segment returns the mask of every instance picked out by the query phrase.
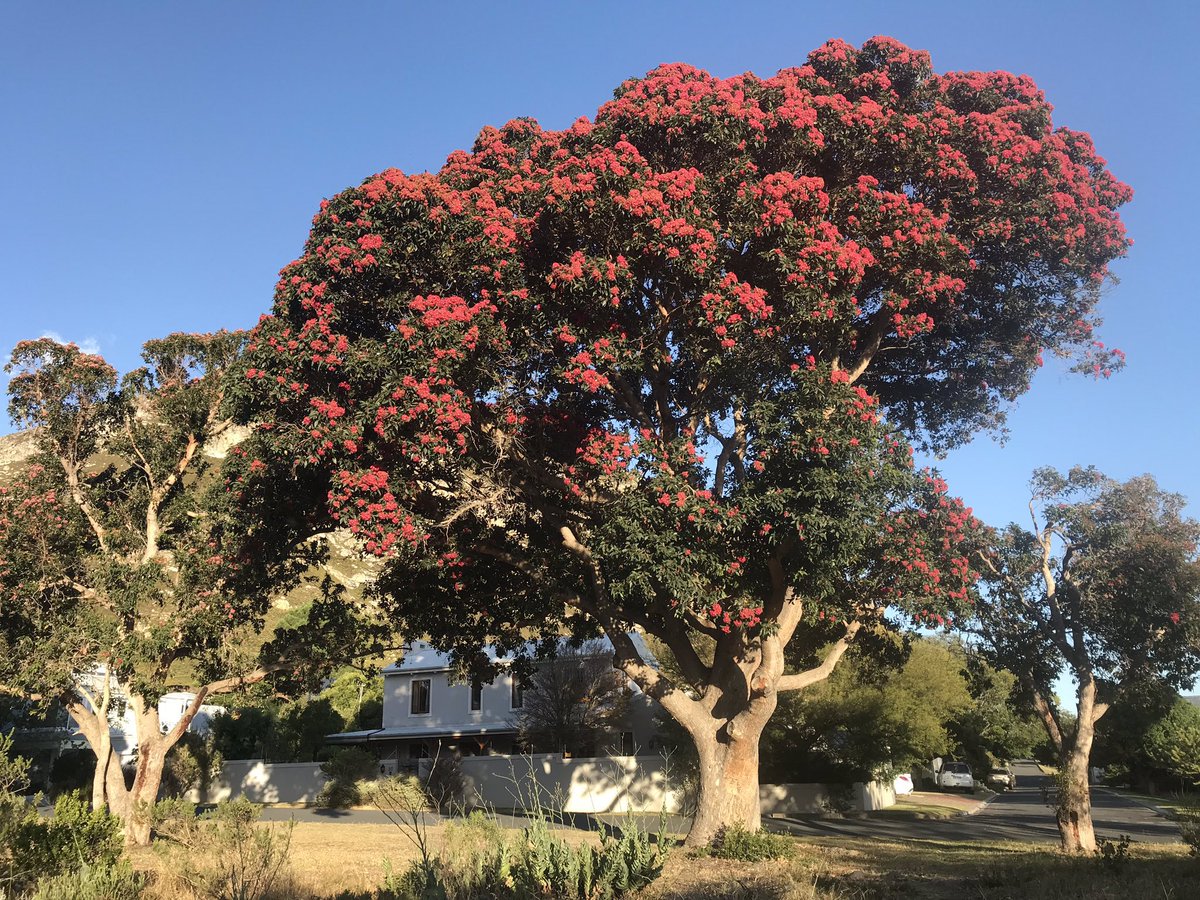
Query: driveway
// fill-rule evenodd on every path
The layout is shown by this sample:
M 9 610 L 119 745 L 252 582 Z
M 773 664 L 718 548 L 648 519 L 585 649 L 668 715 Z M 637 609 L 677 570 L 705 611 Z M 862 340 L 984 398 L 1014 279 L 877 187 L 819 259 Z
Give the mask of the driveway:
M 939 820 L 919 820 L 875 818 L 858 819 L 774 818 L 765 821 L 775 830 L 785 830 L 800 836 L 846 836 L 903 840 L 917 839 L 951 841 L 1022 841 L 1058 843 L 1059 835 L 1053 811 L 1044 804 L 1043 787 L 1052 785 L 1052 779 L 1043 775 L 1036 765 L 1013 764 L 1018 786 L 1014 790 L 1001 794 L 976 814 Z M 1094 826 L 1098 837 L 1115 838 L 1126 833 L 1136 842 L 1169 843 L 1181 840 L 1175 823 L 1106 789 L 1093 787 L 1092 794 Z

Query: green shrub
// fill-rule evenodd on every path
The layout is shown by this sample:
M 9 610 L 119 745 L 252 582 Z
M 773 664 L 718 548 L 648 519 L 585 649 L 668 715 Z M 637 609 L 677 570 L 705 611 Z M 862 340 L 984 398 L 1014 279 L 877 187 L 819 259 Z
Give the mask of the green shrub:
M 456 809 L 461 809 L 465 802 L 466 788 L 466 781 L 462 771 L 461 759 L 456 752 L 440 752 L 431 761 L 424 783 L 425 791 L 433 807 L 444 813 Z
M 344 808 L 362 803 L 363 799 L 359 783 L 376 775 L 378 762 L 374 756 L 359 748 L 351 747 L 336 750 L 321 765 L 321 770 L 327 781 L 316 798 L 317 806 L 329 808 Z
M 1101 863 L 1114 872 L 1122 872 L 1129 859 L 1129 849 L 1132 843 L 1131 836 L 1122 833 L 1116 841 L 1098 837 L 1097 844 Z
M 356 785 L 362 804 L 373 804 L 388 810 L 424 810 L 428 808 L 428 799 L 423 786 L 417 776 L 407 775 L 397 775 L 384 778 L 363 780 Z
M 165 762 L 160 795 L 171 797 L 183 796 L 193 789 L 198 789 L 203 800 L 213 781 L 219 777 L 223 761 L 221 754 L 214 751 L 211 743 L 195 733 L 185 733 L 179 742 L 171 748 Z
M 9 882 L 19 889 L 28 887 L 40 879 L 67 873 L 81 867 L 114 865 L 119 859 L 123 844 L 119 819 L 104 810 L 92 811 L 89 803 L 77 793 L 59 795 L 52 818 L 42 818 L 35 808 L 10 795 L 0 800 L 0 866 Z
M 54 762 L 51 768 L 49 779 L 49 792 L 56 796 L 64 792 L 77 791 L 90 791 L 96 765 L 96 755 L 91 749 L 73 749 L 63 751 Z
M 260 900 L 268 895 L 285 875 L 288 863 L 293 822 L 281 829 L 259 826 L 260 807 L 243 799 L 220 803 L 212 810 L 198 817 L 187 814 L 188 803 L 159 803 L 155 809 L 156 829 L 165 840 L 159 845 L 176 877 L 196 894 L 215 900 Z
M 1183 840 L 1189 847 L 1192 856 L 1200 856 L 1200 809 L 1192 809 L 1179 815 L 1179 826 Z
M 658 877 L 667 858 L 666 844 L 632 824 L 619 834 L 604 833 L 600 847 L 571 844 L 540 815 L 517 837 L 508 836 L 492 816 L 477 812 L 448 826 L 442 854 L 423 858 L 398 875 L 389 874 L 383 887 L 386 894 L 407 900 L 521 900 L 538 897 L 547 900 L 615 900 L 645 887 Z
M 795 854 L 795 843 L 793 839 L 785 835 L 774 834 L 761 829 L 752 831 L 739 824 L 722 828 L 709 846 L 693 852 L 696 856 L 708 856 L 745 862 L 757 862 L 772 859 L 789 859 Z
M 82 867 L 74 871 L 42 879 L 38 883 L 30 900 L 139 900 L 146 888 L 146 877 L 141 873 L 134 872 L 126 860 L 113 864 L 100 864 Z

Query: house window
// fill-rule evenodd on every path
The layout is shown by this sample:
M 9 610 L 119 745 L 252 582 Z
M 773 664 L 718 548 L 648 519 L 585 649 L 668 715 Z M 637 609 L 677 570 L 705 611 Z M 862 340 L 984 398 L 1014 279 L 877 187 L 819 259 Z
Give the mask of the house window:
M 636 746 L 633 732 L 627 731 L 621 732 L 621 755 L 628 756 L 636 755 Z
M 430 713 L 430 703 L 431 683 L 430 679 L 414 679 L 411 684 L 411 700 L 410 711 L 412 715 L 425 715 Z
M 481 711 L 482 705 L 482 685 L 480 681 L 476 680 L 471 682 L 470 703 L 470 711 L 474 712 Z
M 519 709 L 523 708 L 523 685 L 520 678 L 514 676 L 511 680 L 511 709 Z

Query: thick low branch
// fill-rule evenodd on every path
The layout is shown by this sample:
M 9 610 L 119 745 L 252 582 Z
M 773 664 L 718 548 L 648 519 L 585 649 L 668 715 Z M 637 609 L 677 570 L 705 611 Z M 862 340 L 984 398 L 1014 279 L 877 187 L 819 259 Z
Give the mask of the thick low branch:
M 97 540 L 101 552 L 107 554 L 109 550 L 106 531 L 100 522 L 95 510 L 84 494 L 79 477 L 80 465 L 63 456 L 59 456 L 59 462 L 63 469 L 70 495 L 73 501 L 83 514 Z
M 1064 739 L 1055 710 L 1043 692 L 1035 683 L 1031 675 L 1024 675 L 1022 680 L 1030 694 L 1035 712 L 1042 723 L 1053 746 L 1060 757 L 1063 751 Z
M 883 339 L 890 329 L 891 325 L 886 309 L 877 312 L 867 327 L 866 331 L 861 337 L 859 343 L 861 350 L 856 361 L 846 369 L 849 376 L 849 383 L 853 384 L 864 374 L 879 351 L 881 347 Z
M 836 641 L 820 664 L 806 671 L 780 676 L 776 688 L 780 692 L 804 689 L 829 677 L 842 657 L 848 649 L 863 625 L 860 621 L 855 620 L 846 624 L 846 633 Z
M 602 624 L 614 648 L 614 667 L 625 674 L 648 696 L 656 700 L 689 731 L 696 731 L 707 716 L 696 701 L 691 698 L 656 668 L 650 665 L 642 658 L 630 636 L 610 620 L 602 620 Z
M 700 688 L 711 676 L 711 668 L 703 663 L 683 628 L 664 627 L 660 636 L 665 642 L 678 663 L 683 674 L 693 686 Z

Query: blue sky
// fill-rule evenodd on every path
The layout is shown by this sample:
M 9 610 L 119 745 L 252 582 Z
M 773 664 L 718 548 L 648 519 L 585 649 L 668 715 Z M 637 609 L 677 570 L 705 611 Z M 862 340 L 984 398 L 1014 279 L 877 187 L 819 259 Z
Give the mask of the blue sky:
M 0 222 L 0 345 L 5 355 L 17 340 L 51 333 L 98 349 L 122 370 L 135 364 L 142 341 L 173 331 L 248 327 L 268 308 L 277 271 L 299 253 L 318 201 L 389 166 L 414 171 L 437 167 L 450 151 L 469 146 L 480 127 L 529 114 L 548 127 L 561 127 L 595 110 L 621 81 L 667 61 L 685 61 L 725 77 L 748 69 L 763 75 L 802 62 L 809 51 L 833 36 L 856 43 L 881 33 L 930 51 L 937 70 L 998 68 L 1032 75 L 1056 107 L 1056 122 L 1090 132 L 1114 172 L 1136 190 L 1124 216 L 1135 243 L 1104 303 L 1106 341 L 1130 354 L 1127 371 L 1102 384 L 1067 375 L 1049 363 L 1011 417 L 1011 438 L 1004 447 L 984 436 L 939 463 L 952 487 L 985 519 L 998 524 L 1024 515 L 1025 485 L 1034 466 L 1093 463 L 1117 478 L 1151 471 L 1163 486 L 1191 497 L 1193 514 L 1200 514 L 1198 374 L 1194 344 L 1200 323 L 1194 267 L 1200 180 L 1193 169 L 1200 126 L 1192 48 L 1200 34 L 1200 15 L 1189 2 L 823 3 L 788 2 L 402 3 L 216 2 L 175 4 L 146 2 L 6 4 L 0 44 L 0 191 L 7 213 Z

